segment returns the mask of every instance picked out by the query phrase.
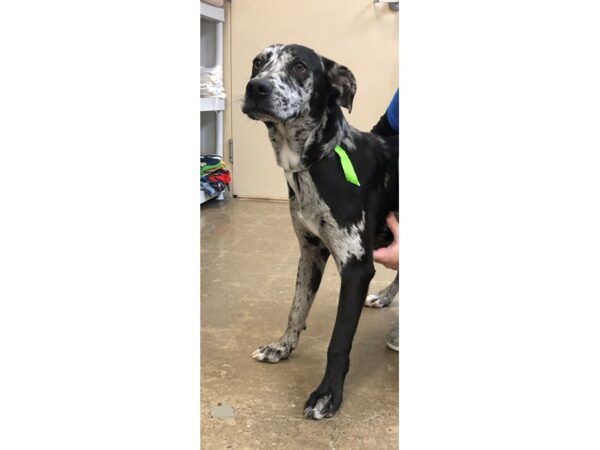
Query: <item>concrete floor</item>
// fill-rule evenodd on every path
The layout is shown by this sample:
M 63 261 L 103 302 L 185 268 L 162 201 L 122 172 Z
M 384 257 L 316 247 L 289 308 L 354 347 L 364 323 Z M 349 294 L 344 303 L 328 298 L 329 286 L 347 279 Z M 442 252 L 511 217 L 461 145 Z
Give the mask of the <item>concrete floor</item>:
M 201 352 L 201 430 L 202 449 L 398 449 L 398 353 L 387 349 L 383 341 L 398 312 L 396 301 L 386 309 L 364 309 L 354 341 L 349 372 L 346 379 L 343 404 L 333 418 L 315 421 L 303 418 L 304 402 L 321 380 L 325 367 L 327 347 L 334 323 L 339 291 L 339 277 L 334 264 L 330 261 L 298 346 L 288 360 L 276 364 L 260 363 L 250 357 L 257 347 L 279 338 L 285 327 L 293 293 L 299 251 L 286 203 L 232 199 L 224 202 L 212 202 L 202 207 L 201 217 Z M 377 265 L 377 273 L 371 284 L 371 293 L 383 288 L 393 280 L 395 273 Z

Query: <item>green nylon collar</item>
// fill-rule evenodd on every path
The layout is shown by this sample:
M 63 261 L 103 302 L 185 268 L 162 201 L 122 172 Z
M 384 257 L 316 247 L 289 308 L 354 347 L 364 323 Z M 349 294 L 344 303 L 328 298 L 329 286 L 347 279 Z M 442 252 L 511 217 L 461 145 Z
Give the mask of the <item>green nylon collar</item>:
M 334 150 L 338 154 L 346 180 L 351 183 L 357 186 L 361 186 L 360 185 L 358 178 L 354 169 L 352 163 L 345 150 L 341 146 L 337 145 Z

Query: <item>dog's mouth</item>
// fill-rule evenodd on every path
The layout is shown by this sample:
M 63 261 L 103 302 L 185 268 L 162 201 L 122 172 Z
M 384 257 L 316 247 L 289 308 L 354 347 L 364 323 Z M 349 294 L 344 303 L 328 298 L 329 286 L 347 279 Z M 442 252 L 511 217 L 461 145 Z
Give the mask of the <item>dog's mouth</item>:
M 277 116 L 267 107 L 256 102 L 250 99 L 246 99 L 243 104 L 242 108 L 242 112 L 248 116 L 249 118 L 254 120 L 269 121 L 277 120 Z

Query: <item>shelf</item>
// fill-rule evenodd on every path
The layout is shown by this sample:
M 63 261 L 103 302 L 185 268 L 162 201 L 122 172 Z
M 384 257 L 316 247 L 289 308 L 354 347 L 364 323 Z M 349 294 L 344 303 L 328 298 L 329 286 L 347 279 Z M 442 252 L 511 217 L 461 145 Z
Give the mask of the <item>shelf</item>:
M 225 108 L 225 99 L 216 97 L 200 97 L 200 112 L 209 111 L 223 111 Z
M 204 190 L 200 190 L 200 204 L 202 204 L 214 198 L 217 198 L 217 200 L 224 200 L 223 193 L 221 192 L 211 196 L 207 194 Z
M 219 22 L 224 22 L 224 9 L 220 8 L 201 2 L 200 1 L 201 7 L 201 17 L 205 19 L 214 21 Z
M 223 67 L 223 40 L 225 13 L 224 9 L 200 1 L 200 11 L 201 25 L 203 32 L 201 36 L 201 52 L 205 52 L 210 56 L 205 63 L 211 66 L 218 66 Z M 213 112 L 217 113 L 214 117 L 211 115 L 211 119 L 215 118 L 215 140 L 214 144 L 207 139 L 204 145 L 215 146 L 210 150 L 222 157 L 223 157 L 224 123 L 224 114 L 222 113 L 225 109 L 226 99 L 219 97 L 204 97 L 200 96 L 200 112 Z M 224 200 L 224 192 L 213 195 L 208 195 L 205 191 L 201 190 L 200 195 L 200 203 L 201 205 L 211 200 L 218 201 Z M 203 153 L 201 143 L 200 153 Z
M 207 193 L 203 190 L 201 190 L 200 193 L 200 203 L 202 204 L 207 201 L 217 196 L 218 194 L 212 196 L 205 194 Z

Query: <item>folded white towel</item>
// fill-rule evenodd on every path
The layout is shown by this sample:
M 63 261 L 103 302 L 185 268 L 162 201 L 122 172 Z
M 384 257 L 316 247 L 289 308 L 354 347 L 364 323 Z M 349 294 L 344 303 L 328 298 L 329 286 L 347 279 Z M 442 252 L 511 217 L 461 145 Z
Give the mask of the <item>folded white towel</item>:
M 226 96 L 224 91 L 222 70 L 221 66 L 207 67 L 201 67 L 200 87 L 201 93 L 201 97 L 214 97 L 225 98 Z

